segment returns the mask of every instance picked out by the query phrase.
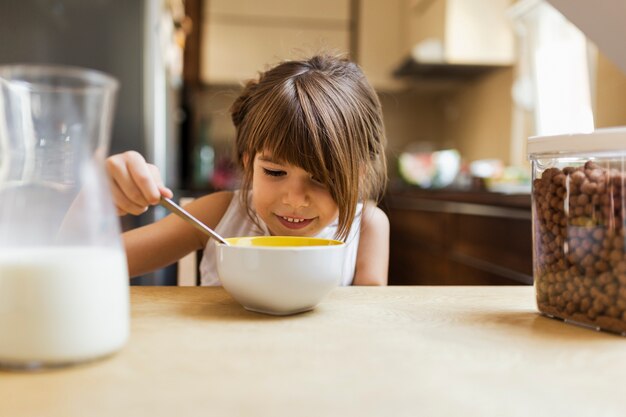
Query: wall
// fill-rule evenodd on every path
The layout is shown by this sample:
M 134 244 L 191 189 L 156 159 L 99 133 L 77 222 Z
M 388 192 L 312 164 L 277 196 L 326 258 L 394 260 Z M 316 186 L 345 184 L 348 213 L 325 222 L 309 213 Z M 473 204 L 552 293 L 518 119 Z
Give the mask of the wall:
M 501 159 L 506 164 L 510 163 L 511 116 L 512 112 L 511 86 L 513 81 L 513 68 L 503 68 L 489 73 L 461 88 L 455 93 L 445 98 L 443 106 L 444 120 L 444 140 L 454 145 L 460 152 L 464 160 L 469 161 L 486 158 L 494 158 Z
M 596 128 L 626 125 L 626 75 L 619 70 L 614 64 L 603 55 L 599 54 L 598 65 L 597 63 L 596 106 L 594 118 Z
M 443 142 L 443 114 L 441 110 L 440 98 L 436 95 L 410 91 L 392 93 L 379 93 L 388 142 L 387 151 L 390 175 L 394 176 L 397 170 L 396 161 L 399 154 L 405 150 L 429 143 L 433 150 L 442 149 L 450 145 Z

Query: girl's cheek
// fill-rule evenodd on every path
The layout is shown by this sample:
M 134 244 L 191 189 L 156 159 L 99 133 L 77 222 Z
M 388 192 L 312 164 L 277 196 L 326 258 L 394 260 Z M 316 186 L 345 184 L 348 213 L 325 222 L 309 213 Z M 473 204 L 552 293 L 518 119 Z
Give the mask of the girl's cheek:
M 263 194 L 258 192 L 253 194 L 253 197 L 251 203 L 252 208 L 255 212 L 260 214 L 262 215 L 264 214 L 266 210 L 268 205 L 266 202 L 259 194 L 261 195 Z

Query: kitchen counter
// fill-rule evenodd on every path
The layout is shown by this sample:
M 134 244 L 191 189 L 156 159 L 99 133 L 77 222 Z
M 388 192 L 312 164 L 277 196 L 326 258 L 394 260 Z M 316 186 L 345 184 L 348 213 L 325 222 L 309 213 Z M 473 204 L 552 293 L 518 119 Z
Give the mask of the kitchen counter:
M 132 335 L 127 347 L 112 357 L 75 367 L 37 373 L 0 372 L 0 416 L 22 417 L 123 416 L 420 416 L 622 416 L 624 412 L 622 376 L 626 375 L 626 338 L 578 327 L 538 315 L 532 287 L 518 286 L 337 288 L 313 311 L 289 317 L 275 317 L 247 312 L 220 288 L 152 287 L 131 287 Z
M 392 190 L 386 195 L 383 207 L 386 209 L 390 223 L 390 283 L 396 285 L 525 285 L 532 284 L 532 246 L 531 199 L 529 194 L 509 195 L 496 193 L 444 190 L 423 190 L 414 189 Z
M 396 187 L 389 190 L 385 200 L 394 205 L 415 205 L 415 202 L 424 200 L 441 202 L 440 207 L 446 208 L 451 211 L 466 210 L 475 206 L 486 207 L 484 206 L 516 209 L 527 212 L 526 217 L 530 218 L 531 200 L 531 196 L 529 193 L 521 194 L 506 194 L 486 191 L 468 190 L 442 189 L 421 189 L 417 187 Z M 502 210 L 502 214 L 508 211 Z M 517 211 L 510 211 L 511 214 Z

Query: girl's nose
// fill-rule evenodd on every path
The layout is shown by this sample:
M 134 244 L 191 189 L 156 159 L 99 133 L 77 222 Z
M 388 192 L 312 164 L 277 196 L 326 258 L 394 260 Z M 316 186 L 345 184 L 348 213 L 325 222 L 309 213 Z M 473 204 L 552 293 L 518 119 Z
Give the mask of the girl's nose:
M 293 181 L 290 181 L 286 186 L 284 190 L 283 197 L 283 203 L 295 209 L 308 206 L 310 201 L 309 191 L 308 186 L 302 181 L 297 180 Z

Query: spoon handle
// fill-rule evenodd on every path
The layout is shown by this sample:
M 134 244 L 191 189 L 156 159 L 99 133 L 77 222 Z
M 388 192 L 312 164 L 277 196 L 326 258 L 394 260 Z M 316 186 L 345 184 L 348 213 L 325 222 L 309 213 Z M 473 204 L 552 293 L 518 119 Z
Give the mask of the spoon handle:
M 224 238 L 207 226 L 198 220 L 185 210 L 175 203 L 170 199 L 165 197 L 161 197 L 160 204 L 179 216 L 184 220 L 208 236 L 213 238 L 223 244 L 228 246 L 229 244 Z

